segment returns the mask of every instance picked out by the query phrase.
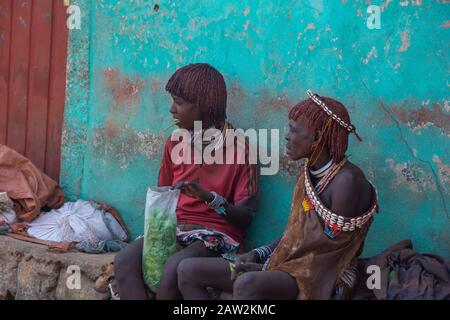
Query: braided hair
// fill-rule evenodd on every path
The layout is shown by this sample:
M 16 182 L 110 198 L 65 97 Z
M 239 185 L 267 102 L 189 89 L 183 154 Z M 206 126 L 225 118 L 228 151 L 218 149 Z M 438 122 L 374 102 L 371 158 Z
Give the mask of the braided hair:
M 325 147 L 329 150 L 330 156 L 336 164 L 341 162 L 345 156 L 348 145 L 348 139 L 349 131 L 343 127 L 336 121 L 331 118 L 327 113 L 310 98 L 300 102 L 291 109 L 289 113 L 289 119 L 304 124 L 310 130 L 315 133 L 319 132 L 319 136 L 313 147 L 313 153 L 310 158 L 311 164 L 312 165 Z M 328 106 L 331 111 L 346 123 L 350 123 L 350 119 L 349 114 L 345 106 L 340 102 L 328 97 L 315 95 Z
M 165 90 L 170 93 L 199 106 L 202 116 L 202 121 L 208 126 L 214 125 L 219 130 L 226 117 L 227 92 L 224 78 L 220 72 L 211 65 L 204 63 L 193 63 L 180 68 L 171 76 L 166 85 Z

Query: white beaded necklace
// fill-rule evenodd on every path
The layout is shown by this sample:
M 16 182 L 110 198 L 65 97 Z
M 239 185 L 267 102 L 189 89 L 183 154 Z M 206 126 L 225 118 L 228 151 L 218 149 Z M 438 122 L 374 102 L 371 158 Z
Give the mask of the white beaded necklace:
M 322 167 L 317 170 L 312 170 L 311 168 L 309 169 L 311 174 L 314 178 L 320 178 L 326 175 L 331 169 L 333 162 L 332 158 L 329 162 Z

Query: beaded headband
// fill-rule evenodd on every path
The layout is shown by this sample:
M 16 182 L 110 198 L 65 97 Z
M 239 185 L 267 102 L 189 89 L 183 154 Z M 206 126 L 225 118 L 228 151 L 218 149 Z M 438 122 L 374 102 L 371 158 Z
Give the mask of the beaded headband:
M 348 131 L 355 134 L 359 141 L 363 141 L 362 140 L 358 134 L 356 133 L 356 129 L 354 125 L 349 124 L 344 121 L 331 111 L 331 109 L 321 100 L 310 90 L 309 89 L 306 91 L 310 98 L 328 114 L 331 118 L 337 122 Z

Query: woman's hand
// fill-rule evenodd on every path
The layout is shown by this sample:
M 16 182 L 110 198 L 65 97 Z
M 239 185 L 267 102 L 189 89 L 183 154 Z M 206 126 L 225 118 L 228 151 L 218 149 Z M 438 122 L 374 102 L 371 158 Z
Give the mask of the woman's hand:
M 209 192 L 202 189 L 196 181 L 178 181 L 173 187 L 172 185 L 172 189 L 179 189 L 181 193 L 182 193 L 190 197 L 195 198 L 199 200 L 204 202 L 208 202 L 212 201 L 213 197 L 213 195 Z
M 244 254 L 238 255 L 236 260 L 235 263 L 260 263 L 259 258 L 259 256 L 257 252 L 252 250 Z
M 232 264 L 231 280 L 234 282 L 236 278 L 240 275 L 245 272 L 252 271 L 262 271 L 263 264 L 259 263 L 259 256 L 256 251 L 251 251 L 247 253 L 242 255 L 238 255 L 238 258 L 234 264 Z

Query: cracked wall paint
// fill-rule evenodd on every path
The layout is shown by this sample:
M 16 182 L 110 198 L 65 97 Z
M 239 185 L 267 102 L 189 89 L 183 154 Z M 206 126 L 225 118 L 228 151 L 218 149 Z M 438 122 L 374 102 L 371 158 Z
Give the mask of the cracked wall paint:
M 305 97 L 306 88 L 336 98 L 348 107 L 353 121 L 364 140 L 360 143 L 350 137 L 349 158 L 361 166 L 378 189 L 381 208 L 366 242 L 365 255 L 376 254 L 396 241 L 411 237 L 417 249 L 450 256 L 449 220 L 449 117 L 447 64 L 449 53 L 448 2 L 343 0 L 339 1 L 302 0 L 279 3 L 271 1 L 211 1 L 208 6 L 200 6 L 192 1 L 112 0 L 72 0 L 82 8 L 82 30 L 71 30 L 69 38 L 68 76 L 61 180 L 69 198 L 99 199 L 108 202 L 120 211 L 133 236 L 142 233 L 146 188 L 156 183 L 159 161 L 171 121 L 168 111 L 171 100 L 164 90 L 167 79 L 177 68 L 191 62 L 205 61 L 215 65 L 226 77 L 228 88 L 228 118 L 235 126 L 244 128 L 279 128 L 281 140 L 280 169 L 279 175 L 261 178 L 261 205 L 250 230 L 248 245 L 252 247 L 275 239 L 285 226 L 299 163 L 288 160 L 283 149 L 288 109 Z M 382 5 L 381 30 L 369 30 L 366 25 L 368 4 Z
M 450 113 L 442 108 L 440 104 L 434 102 L 431 107 L 422 105 L 418 108 L 410 109 L 412 108 L 405 108 L 402 106 L 395 107 L 393 110 L 399 120 L 407 125 L 414 131 L 421 130 L 427 127 L 434 127 L 440 129 L 442 133 L 450 135 Z M 429 105 L 429 102 L 424 103 Z

